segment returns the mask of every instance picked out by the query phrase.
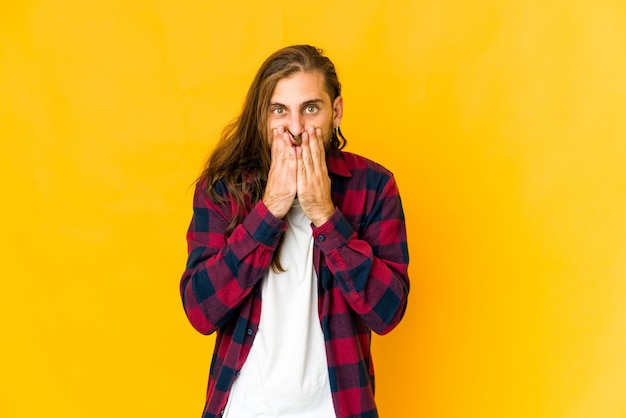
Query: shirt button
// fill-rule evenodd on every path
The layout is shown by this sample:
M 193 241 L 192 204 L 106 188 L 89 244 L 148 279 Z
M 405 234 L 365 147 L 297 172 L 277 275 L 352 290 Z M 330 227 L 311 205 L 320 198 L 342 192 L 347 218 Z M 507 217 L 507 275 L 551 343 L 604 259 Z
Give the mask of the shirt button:
M 252 335 L 254 333 L 253 329 L 249 328 L 247 331 L 248 336 L 249 335 Z
M 323 242 L 325 240 L 325 236 L 323 235 L 319 235 L 318 238 L 318 240 Z

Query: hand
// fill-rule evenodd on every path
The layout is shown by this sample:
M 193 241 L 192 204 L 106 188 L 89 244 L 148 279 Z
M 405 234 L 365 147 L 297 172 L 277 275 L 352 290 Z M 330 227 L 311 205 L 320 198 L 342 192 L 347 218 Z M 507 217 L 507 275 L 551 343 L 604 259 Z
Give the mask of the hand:
M 292 144 L 291 135 L 281 126 L 272 130 L 273 138 L 271 149 L 271 163 L 264 195 L 262 199 L 265 205 L 272 215 L 282 219 L 290 209 L 296 196 L 297 188 L 296 175 L 297 177 L 297 168 L 296 151 Z
M 296 148 L 297 162 L 297 194 L 299 202 L 305 214 L 317 228 L 328 220 L 334 212 L 335 208 L 331 198 L 331 183 L 326 163 L 325 148 L 321 129 L 307 126 L 302 134 L 302 144 Z

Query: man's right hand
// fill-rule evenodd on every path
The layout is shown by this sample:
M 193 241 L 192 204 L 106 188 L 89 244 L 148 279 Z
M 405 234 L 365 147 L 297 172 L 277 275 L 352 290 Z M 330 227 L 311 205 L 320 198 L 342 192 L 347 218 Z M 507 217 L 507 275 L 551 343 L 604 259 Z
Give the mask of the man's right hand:
M 297 165 L 296 152 L 292 144 L 292 136 L 281 126 L 272 130 L 273 137 L 271 148 L 271 163 L 264 195 L 262 200 L 267 209 L 276 217 L 282 219 L 290 209 L 296 196 L 297 186 Z

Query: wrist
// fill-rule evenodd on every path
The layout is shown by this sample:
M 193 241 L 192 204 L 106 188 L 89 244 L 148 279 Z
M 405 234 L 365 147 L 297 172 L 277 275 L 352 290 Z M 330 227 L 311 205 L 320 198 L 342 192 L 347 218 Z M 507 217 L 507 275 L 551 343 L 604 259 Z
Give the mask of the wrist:
M 315 227 L 319 227 L 326 223 L 332 216 L 334 212 L 334 206 L 331 211 L 330 209 L 319 215 L 311 218 L 311 221 Z

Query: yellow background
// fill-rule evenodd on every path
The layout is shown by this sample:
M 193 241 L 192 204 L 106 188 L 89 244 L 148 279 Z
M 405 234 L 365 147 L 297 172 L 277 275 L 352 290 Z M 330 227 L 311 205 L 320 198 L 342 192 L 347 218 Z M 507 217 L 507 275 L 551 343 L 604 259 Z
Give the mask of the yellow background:
M 252 76 L 264 58 L 279 47 L 294 43 L 310 43 L 324 48 L 337 65 L 344 87 L 347 149 L 375 159 L 394 171 L 401 189 L 409 231 L 412 289 L 406 318 L 392 334 L 374 340 L 378 403 L 382 417 L 626 418 L 626 4 L 623 0 L 573 1 L 494 0 L 261 2 L 257 1 L 102 1 L 45 0 L 4 2 L 0 14 L 0 168 L 2 204 L 0 210 L 0 417 L 200 417 L 214 337 L 199 336 L 186 321 L 178 295 L 178 284 L 186 258 L 185 232 L 191 215 L 192 184 L 222 127 L 238 112 Z

